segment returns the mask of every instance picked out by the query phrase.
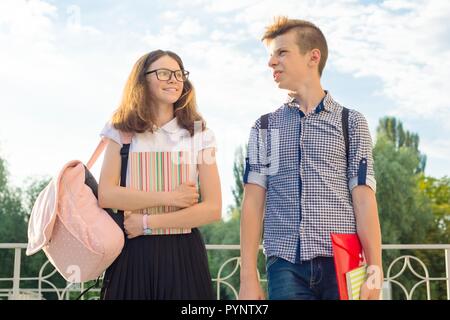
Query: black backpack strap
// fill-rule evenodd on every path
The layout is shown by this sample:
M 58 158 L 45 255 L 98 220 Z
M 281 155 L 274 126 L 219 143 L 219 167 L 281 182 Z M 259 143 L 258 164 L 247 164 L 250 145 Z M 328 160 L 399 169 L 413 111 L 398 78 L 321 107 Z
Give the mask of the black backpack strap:
M 121 159 L 121 171 L 120 186 L 125 187 L 126 185 L 126 179 L 128 160 L 129 154 L 130 144 L 123 144 L 123 145 L 120 151 Z
M 101 277 L 100 275 L 96 280 L 94 284 L 85 289 L 75 300 L 80 300 L 82 296 L 88 292 L 90 290 L 98 285 Z
M 270 113 L 269 113 L 262 115 L 259 119 L 260 125 L 260 129 L 268 129 L 268 127 L 269 117 Z M 248 180 L 248 176 L 250 169 L 249 157 L 246 157 L 245 160 L 245 166 L 243 178 L 243 183 L 246 184 Z M 266 146 L 266 135 L 262 135 L 263 142 Z
M 260 129 L 268 130 L 269 124 L 269 119 L 270 113 L 269 113 L 262 115 L 260 118 Z M 267 130 L 264 134 L 260 135 L 261 138 L 264 146 L 266 147 L 266 152 L 268 152 L 268 144 L 267 142 L 268 132 Z M 270 164 L 269 164 L 264 165 L 269 168 Z M 268 153 L 266 156 L 266 159 L 268 159 Z
M 120 151 L 121 159 L 121 169 L 120 186 L 125 187 L 126 185 L 126 180 L 128 161 L 130 145 L 131 144 L 123 144 L 123 145 Z M 119 210 L 116 212 L 123 216 L 124 211 L 123 210 Z
M 260 129 L 268 129 L 268 125 L 270 113 L 269 113 L 262 115 L 260 118 Z
M 342 127 L 345 145 L 346 157 L 347 161 L 347 165 L 348 167 L 349 153 L 349 132 L 348 128 L 349 124 L 349 109 L 343 107 L 342 112 Z

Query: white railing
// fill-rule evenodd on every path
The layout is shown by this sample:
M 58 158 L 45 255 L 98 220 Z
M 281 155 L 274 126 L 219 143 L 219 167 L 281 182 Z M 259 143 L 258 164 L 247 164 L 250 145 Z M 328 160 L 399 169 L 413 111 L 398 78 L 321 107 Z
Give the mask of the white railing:
M 412 245 L 408 244 L 400 245 L 397 244 L 393 245 L 382 245 L 383 251 L 392 250 L 437 250 L 444 251 L 444 266 L 446 277 L 434 277 L 430 276 L 428 268 L 424 262 L 416 256 L 408 255 L 402 255 L 394 259 L 390 264 L 384 273 L 385 275 L 383 291 L 383 299 L 390 299 L 393 285 L 399 287 L 407 300 L 413 299 L 417 288 L 425 286 L 427 300 L 432 300 L 431 282 L 445 282 L 447 299 L 450 300 L 450 245 L 430 244 L 416 244 Z M 0 278 L 0 299 L 43 299 L 43 294 L 51 292 L 55 294 L 59 300 L 74 298 L 76 294 L 84 290 L 86 284 L 67 283 L 65 287 L 59 288 L 49 279 L 58 273 L 53 267 L 48 260 L 41 266 L 39 273 L 36 277 L 21 277 L 21 264 L 22 250 L 26 248 L 27 244 L 19 243 L 0 243 L 0 249 L 9 250 L 14 250 L 14 259 L 13 274 L 11 278 Z M 225 287 L 231 290 L 233 297 L 237 298 L 238 294 L 237 290 L 230 281 L 233 277 L 238 276 L 238 271 L 240 266 L 239 245 L 206 245 L 208 252 L 225 250 L 236 252 L 236 256 L 231 257 L 222 263 L 216 275 L 212 275 L 212 279 L 216 284 L 217 292 L 217 299 L 221 299 L 221 289 Z M 418 280 L 409 291 L 399 280 L 399 279 L 408 269 Z M 21 283 L 27 281 L 37 281 L 38 285 L 37 288 L 27 288 L 21 287 Z M 422 269 L 422 272 L 418 272 L 412 265 L 411 261 L 416 261 Z M 0 261 L 0 269 L 7 269 L 5 261 Z M 394 267 L 403 263 L 399 271 L 393 274 Z M 99 289 L 95 288 L 90 291 L 97 294 L 94 299 L 98 298 Z M 231 272 L 224 274 L 224 270 L 229 267 L 231 263 Z M 47 274 L 43 273 L 49 265 L 51 271 Z M 4 284 L 9 282 L 11 285 L 5 288 Z M 262 283 L 268 281 L 260 277 Z

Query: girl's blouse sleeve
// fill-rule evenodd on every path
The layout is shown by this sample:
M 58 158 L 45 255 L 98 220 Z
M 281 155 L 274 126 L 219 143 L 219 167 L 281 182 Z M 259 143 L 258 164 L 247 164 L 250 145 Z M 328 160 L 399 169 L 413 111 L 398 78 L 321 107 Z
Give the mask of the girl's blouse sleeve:
M 210 129 L 207 129 L 202 132 L 201 137 L 202 137 L 200 146 L 201 146 L 199 151 L 203 150 L 204 149 L 212 148 L 216 149 L 215 151 L 217 151 L 217 144 L 214 132 Z
M 101 137 L 103 138 L 107 138 L 112 140 L 119 144 L 122 148 L 122 145 L 119 131 L 113 127 L 113 126 L 110 121 L 106 123 L 100 134 Z

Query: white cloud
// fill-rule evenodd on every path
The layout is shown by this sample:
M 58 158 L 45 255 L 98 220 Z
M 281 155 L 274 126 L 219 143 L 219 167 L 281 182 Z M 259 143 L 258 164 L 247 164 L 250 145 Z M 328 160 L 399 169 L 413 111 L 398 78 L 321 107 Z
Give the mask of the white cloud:
M 450 92 L 449 65 L 450 46 L 447 37 L 443 36 L 442 28 L 446 28 L 445 24 L 435 22 L 450 19 L 450 4 L 445 10 L 434 2 L 424 2 L 422 6 L 416 7 L 406 13 L 398 14 L 376 7 L 361 10 L 359 16 L 346 17 L 345 23 L 336 22 L 330 30 L 330 45 L 331 51 L 334 55 L 333 64 L 339 70 L 361 76 L 374 76 L 382 80 L 384 85 L 382 92 L 388 97 L 397 102 L 397 114 L 409 114 L 421 117 L 432 117 L 438 110 L 443 111 L 448 116 L 450 112 L 445 100 L 441 99 L 441 92 Z M 436 43 L 445 44 L 437 51 Z
M 101 32 L 97 29 L 91 26 L 88 26 L 82 25 L 81 18 L 81 9 L 79 6 L 75 5 L 71 5 L 67 7 L 66 12 L 68 15 L 66 26 L 69 32 L 78 34 L 80 33 L 92 35 L 101 35 Z
M 207 4 L 205 8 L 207 12 L 222 13 L 228 13 L 234 11 L 241 10 L 247 7 L 252 6 L 260 2 L 261 1 L 255 0 L 230 0 L 226 1 L 211 1 Z
M 442 160 L 446 160 L 450 159 L 450 140 L 440 138 L 442 139 L 429 140 L 425 140 L 420 144 L 420 148 L 422 152 L 423 152 L 429 157 L 430 157 Z
M 200 24 L 200 23 L 197 19 L 193 19 L 188 17 L 182 22 L 178 29 L 178 33 L 183 36 L 192 35 L 201 35 L 205 30 Z
M 163 22 L 168 22 L 173 21 L 179 19 L 180 15 L 180 13 L 179 11 L 169 10 L 167 11 L 162 12 L 160 16 L 160 20 Z
M 417 8 L 418 4 L 410 1 L 402 0 L 387 0 L 382 3 L 382 7 L 386 8 L 387 9 L 396 10 L 409 9 L 413 9 Z
M 178 37 L 175 26 L 171 25 L 167 25 L 162 27 L 161 31 L 157 34 L 146 34 L 143 38 L 144 42 L 146 42 L 151 50 L 172 48 L 172 50 L 176 50 L 179 44 Z
M 20 39 L 33 40 L 33 42 L 46 41 L 53 39 L 51 36 L 51 28 L 52 30 L 51 18 L 56 16 L 56 7 L 42 1 L 36 0 L 27 1 L 23 0 L 6 0 L 1 2 L 0 3 L 0 26 L 2 26 L 13 36 L 11 40 L 12 40 L 16 37 Z

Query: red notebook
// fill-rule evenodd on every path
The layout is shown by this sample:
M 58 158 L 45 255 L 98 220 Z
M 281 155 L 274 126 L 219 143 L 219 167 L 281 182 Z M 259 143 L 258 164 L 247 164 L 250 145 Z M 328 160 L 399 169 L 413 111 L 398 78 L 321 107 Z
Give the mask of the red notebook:
M 347 300 L 349 299 L 347 290 L 346 273 L 360 266 L 363 261 L 362 247 L 357 234 L 333 234 L 332 232 L 331 236 L 335 267 L 338 287 L 341 300 Z

